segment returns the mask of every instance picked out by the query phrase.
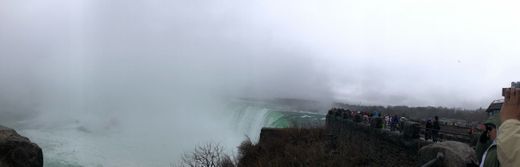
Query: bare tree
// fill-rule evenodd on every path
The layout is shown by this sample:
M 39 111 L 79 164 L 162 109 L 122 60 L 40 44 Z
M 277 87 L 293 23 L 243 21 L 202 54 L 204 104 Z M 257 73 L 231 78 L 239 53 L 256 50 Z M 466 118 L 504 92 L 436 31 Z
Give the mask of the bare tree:
M 181 158 L 179 166 L 186 167 L 231 167 L 235 166 L 233 162 L 230 157 L 226 153 L 225 155 L 223 147 L 220 144 L 209 143 L 202 145 L 196 147 L 193 152 L 185 153 Z

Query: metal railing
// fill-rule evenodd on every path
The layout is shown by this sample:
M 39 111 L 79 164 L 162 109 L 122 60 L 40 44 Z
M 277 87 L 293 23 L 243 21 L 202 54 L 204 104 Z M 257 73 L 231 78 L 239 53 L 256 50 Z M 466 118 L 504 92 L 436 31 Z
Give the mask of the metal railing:
M 442 152 L 438 152 L 436 158 L 433 159 L 422 165 L 421 167 L 428 167 L 433 166 L 436 162 L 441 161 L 444 159 L 444 154 Z
M 442 130 L 438 130 L 437 133 L 438 133 L 437 136 L 439 140 L 439 141 L 452 140 L 467 143 L 471 143 L 474 136 L 471 135 L 467 133 L 459 133 L 451 131 Z M 421 128 L 420 132 L 420 136 L 423 137 L 425 138 L 423 139 L 428 139 L 426 138 L 432 139 L 434 130 L 430 128 L 420 127 Z M 426 136 L 429 135 L 429 137 Z

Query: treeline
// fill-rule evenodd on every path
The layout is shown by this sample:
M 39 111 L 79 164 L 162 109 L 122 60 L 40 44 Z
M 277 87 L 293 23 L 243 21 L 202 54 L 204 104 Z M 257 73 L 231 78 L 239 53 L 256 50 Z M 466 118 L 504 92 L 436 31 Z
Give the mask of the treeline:
M 429 106 L 425 107 L 394 106 L 374 106 L 356 105 L 341 103 L 335 103 L 334 106 L 335 107 L 343 108 L 351 110 L 356 111 L 380 112 L 384 114 L 397 115 L 417 120 L 430 119 L 435 116 L 439 116 L 441 118 L 455 119 L 468 121 L 471 122 L 481 122 L 487 118 L 487 114 L 484 109 L 469 110 L 456 108 L 438 107 Z

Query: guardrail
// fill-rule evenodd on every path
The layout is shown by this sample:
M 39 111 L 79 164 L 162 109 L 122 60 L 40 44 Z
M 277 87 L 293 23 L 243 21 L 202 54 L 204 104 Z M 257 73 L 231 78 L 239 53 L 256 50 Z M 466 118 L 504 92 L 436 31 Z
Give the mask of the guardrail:
M 428 130 L 434 130 L 432 129 L 428 129 L 424 127 L 424 123 L 419 122 L 411 120 L 404 121 L 397 124 L 397 127 L 386 126 L 382 126 L 381 123 L 387 125 L 384 121 L 377 124 L 375 122 L 376 119 L 371 118 L 368 120 L 362 116 L 356 115 L 346 115 L 343 113 L 332 112 L 327 115 L 327 118 L 342 119 L 354 121 L 354 122 L 368 126 L 371 128 L 380 129 L 385 129 L 393 131 L 398 131 L 401 133 L 407 133 L 406 130 L 408 129 L 408 135 L 412 136 L 412 138 L 416 138 L 424 140 L 427 139 Z M 438 141 L 447 141 L 445 140 L 457 141 L 470 144 L 473 142 L 473 136 L 467 133 L 463 133 L 445 130 L 441 129 L 442 130 L 438 130 Z M 464 131 L 467 129 L 453 129 L 460 131 Z M 411 129 L 406 126 L 413 126 Z M 377 118 L 380 122 L 382 118 Z M 446 126 L 442 126 L 445 128 Z
M 470 144 L 473 142 L 474 138 L 474 136 L 467 133 L 459 133 L 451 131 L 442 130 L 438 130 L 438 137 L 439 141 L 444 141 L 448 140 L 453 141 L 457 141 Z M 425 140 L 428 139 L 432 139 L 434 130 L 430 128 L 420 127 L 421 128 L 420 132 L 420 136 Z
M 422 165 L 421 167 L 428 167 L 432 166 L 438 161 L 442 161 L 443 157 L 444 159 L 444 154 L 442 152 L 438 152 L 436 158 L 431 160 L 428 162 Z

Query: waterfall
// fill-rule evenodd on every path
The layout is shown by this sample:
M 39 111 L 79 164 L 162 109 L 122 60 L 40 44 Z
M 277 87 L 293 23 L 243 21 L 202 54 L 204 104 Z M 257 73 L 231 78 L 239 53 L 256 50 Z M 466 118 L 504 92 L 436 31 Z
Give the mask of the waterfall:
M 272 128 L 284 128 L 292 126 L 289 121 L 285 119 L 284 114 L 271 108 L 259 106 L 241 106 L 237 108 L 239 109 L 234 110 L 233 117 L 231 124 L 234 124 L 235 131 L 248 137 L 254 142 L 258 141 L 261 129 L 265 127 Z
M 186 151 L 190 151 L 198 144 L 209 142 L 215 142 L 223 145 L 227 152 L 233 153 L 238 145 L 248 137 L 253 143 L 258 142 L 262 127 L 279 128 L 295 127 L 305 124 L 315 122 L 321 123 L 325 115 L 296 110 L 287 106 L 265 102 L 238 101 L 225 105 L 221 108 L 204 107 L 200 108 L 192 107 L 190 111 L 183 114 L 170 115 L 166 112 L 161 115 L 150 115 L 136 114 L 132 116 L 128 114 L 118 116 L 115 122 L 110 119 L 104 119 L 96 117 L 83 119 L 76 121 L 65 121 L 56 126 L 27 128 L 18 131 L 23 135 L 28 137 L 43 148 L 45 166 L 53 167 L 76 166 L 165 166 L 176 161 L 180 155 Z M 108 125 L 116 124 L 110 129 L 103 129 L 108 120 Z M 215 112 L 200 112 L 204 109 L 214 109 Z

